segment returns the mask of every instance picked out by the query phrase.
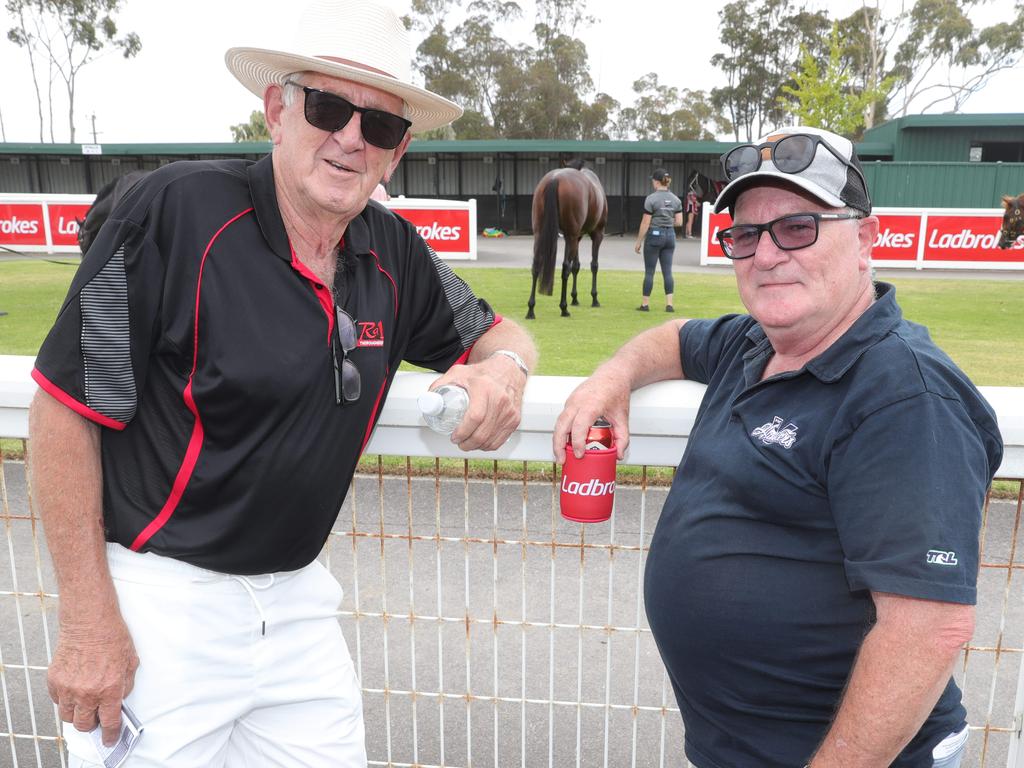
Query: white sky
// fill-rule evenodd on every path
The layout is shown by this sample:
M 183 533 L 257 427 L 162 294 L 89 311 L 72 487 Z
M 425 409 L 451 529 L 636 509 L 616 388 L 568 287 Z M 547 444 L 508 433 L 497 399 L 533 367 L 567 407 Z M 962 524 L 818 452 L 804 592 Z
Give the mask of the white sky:
M 111 52 L 83 68 L 77 80 L 76 142 L 92 142 L 91 117 L 95 112 L 99 143 L 164 142 L 230 142 L 230 125 L 246 121 L 251 111 L 262 107 L 259 101 L 234 80 L 222 62 L 225 49 L 237 45 L 288 48 L 294 28 L 295 11 L 302 5 L 258 0 L 176 0 L 170 3 L 154 0 L 127 0 L 118 20 L 121 29 L 137 32 L 142 40 L 141 54 L 129 61 Z M 631 82 L 648 72 L 657 71 L 661 83 L 682 88 L 709 90 L 723 84 L 717 71 L 707 61 L 722 48 L 718 41 L 718 12 L 725 2 L 663 2 L 654 14 L 640 12 L 641 6 L 622 0 L 589 0 L 588 9 L 599 21 L 580 35 L 587 46 L 595 85 L 625 104 L 632 102 Z M 13 23 L 0 4 L 0 115 L 8 142 L 37 142 L 40 136 L 27 54 L 6 40 L 6 31 Z M 1019 96 L 1024 79 L 1024 66 L 994 77 L 986 89 L 969 100 L 963 110 L 972 113 L 1021 111 Z M 1014 0 L 992 0 L 977 10 L 976 24 L 988 24 L 1011 17 Z M 532 0 L 520 0 L 527 18 L 505 34 L 528 42 L 533 10 Z M 68 142 L 66 106 L 55 112 L 55 141 Z M 836 0 L 827 4 L 834 19 L 860 6 L 857 0 Z M 409 0 L 390 0 L 401 13 L 408 12 Z M 824 1 L 812 0 L 813 7 L 825 7 Z M 64 88 L 59 79 L 54 89 Z

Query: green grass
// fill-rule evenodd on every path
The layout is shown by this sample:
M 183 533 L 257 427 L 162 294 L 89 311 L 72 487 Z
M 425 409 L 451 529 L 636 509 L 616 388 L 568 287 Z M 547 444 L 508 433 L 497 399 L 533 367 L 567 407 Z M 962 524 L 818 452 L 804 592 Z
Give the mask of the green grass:
M 651 301 L 652 312 L 637 313 L 642 274 L 622 271 L 601 271 L 598 286 L 601 308 L 590 308 L 589 275 L 578 286 L 582 290 L 579 307 L 570 307 L 571 318 L 559 317 L 558 296 L 537 298 L 536 321 L 524 320 L 530 280 L 527 270 L 469 268 L 456 271 L 500 313 L 524 324 L 533 334 L 542 355 L 537 373 L 544 375 L 587 375 L 596 365 L 611 355 L 621 344 L 644 329 L 660 323 L 671 317 L 658 308 L 663 305 L 657 284 Z M 1024 386 L 1024 359 L 1018 353 L 1024 321 L 1024 281 L 901 278 L 892 280 L 907 319 L 928 326 L 935 341 L 960 365 L 976 384 L 986 386 Z M 728 312 L 743 312 L 732 275 L 699 275 L 677 272 L 675 294 L 676 316 L 712 317 Z
M 8 314 L 0 317 L 0 354 L 17 355 L 35 355 L 59 310 L 74 274 L 77 261 L 68 259 L 60 262 L 35 260 L 0 262 L 0 310 Z
M 599 308 L 590 308 L 589 273 L 579 283 L 581 305 L 570 308 L 571 318 L 560 317 L 557 295 L 537 297 L 535 321 L 524 320 L 530 285 L 528 269 L 494 269 L 464 268 L 455 270 L 501 314 L 521 323 L 533 334 L 541 354 L 538 375 L 586 375 L 631 337 L 672 317 L 661 311 L 661 297 L 656 289 L 649 314 L 637 312 L 642 276 L 637 272 L 605 271 L 599 272 Z M 895 278 L 898 298 L 908 319 L 928 326 L 935 340 L 979 386 L 1024 386 L 1024 358 L 1017 354 L 1024 322 L 1024 281 Z M 35 355 L 59 309 L 75 270 L 68 264 L 37 261 L 0 262 L 0 310 L 9 313 L 0 318 L 0 354 Z M 743 310 L 731 275 L 700 275 L 682 273 L 676 274 L 676 316 L 707 317 Z

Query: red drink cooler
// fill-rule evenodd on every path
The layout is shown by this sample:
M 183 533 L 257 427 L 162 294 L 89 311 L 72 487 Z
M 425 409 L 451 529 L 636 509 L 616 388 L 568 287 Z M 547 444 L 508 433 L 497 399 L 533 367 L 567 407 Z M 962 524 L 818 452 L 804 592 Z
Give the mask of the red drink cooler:
M 585 451 L 583 458 L 577 459 L 568 446 L 562 472 L 560 499 L 560 508 L 562 516 L 569 520 L 582 523 L 602 522 L 609 519 L 613 509 L 616 472 L 617 450 L 613 442 L 612 448 L 598 450 L 594 449 Z

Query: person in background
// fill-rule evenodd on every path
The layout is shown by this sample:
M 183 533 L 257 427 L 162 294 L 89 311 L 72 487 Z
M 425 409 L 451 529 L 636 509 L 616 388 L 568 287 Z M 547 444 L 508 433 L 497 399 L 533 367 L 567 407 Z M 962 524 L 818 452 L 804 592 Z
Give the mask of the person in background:
M 411 47 L 396 12 L 373 0 L 317 0 L 300 15 L 295 44 L 289 51 L 234 47 L 225 55 L 229 71 L 263 102 L 273 153 L 258 162 L 231 160 L 174 163 L 148 174 L 118 203 L 81 264 L 58 317 L 39 353 L 33 375 L 40 388 L 30 410 L 31 476 L 60 590 L 60 636 L 48 674 L 49 693 L 57 705 L 73 768 L 100 764 L 87 732 L 99 725 L 106 744 L 117 738 L 123 701 L 145 727 L 130 767 L 233 766 L 361 767 L 367 765 L 360 686 L 336 616 L 342 587 L 318 560 L 401 361 L 445 372 L 436 383 L 458 383 L 470 391 L 470 408 L 451 439 L 465 450 L 498 448 L 517 427 L 527 373 L 537 354 L 522 328 L 500 317 L 441 261 L 410 224 L 368 200 L 377 183 L 393 174 L 414 132 L 444 126 L 462 114 L 458 106 L 411 83 Z
M 690 189 L 687 193 L 685 199 L 685 212 L 686 216 L 685 233 L 685 238 L 689 239 L 693 237 L 693 228 L 695 220 L 699 212 L 700 206 L 697 194 L 694 190 Z
M 641 303 L 637 310 L 645 312 L 649 311 L 649 301 L 653 286 L 655 268 L 660 265 L 666 297 L 666 312 L 673 312 L 674 280 L 672 274 L 672 262 L 675 246 L 674 228 L 682 227 L 682 204 L 678 197 L 669 191 L 671 177 L 665 169 L 657 168 L 651 176 L 654 191 L 645 199 L 644 210 L 634 249 L 637 254 L 643 250 L 645 269 Z
M 951 674 L 963 644 L 972 638 L 982 506 L 1004 450 L 994 412 L 965 374 L 933 343 L 926 329 L 903 318 L 893 285 L 873 281 L 870 256 L 879 226 L 853 145 L 841 135 L 795 126 L 738 146 L 722 157 L 728 184 L 716 200 L 716 211 L 730 210 L 734 224 L 716 235 L 732 265 L 747 314 L 667 322 L 629 341 L 570 395 L 553 431 L 553 453 L 562 462 L 568 436 L 576 456 L 582 455 L 587 427 L 602 415 L 612 423 L 621 456 L 628 444 L 629 393 L 654 381 L 687 378 L 708 386 L 651 542 L 643 587 L 646 612 L 684 719 L 686 757 L 697 768 L 732 766 L 839 768 L 952 768 L 959 765 L 967 737 L 966 712 Z

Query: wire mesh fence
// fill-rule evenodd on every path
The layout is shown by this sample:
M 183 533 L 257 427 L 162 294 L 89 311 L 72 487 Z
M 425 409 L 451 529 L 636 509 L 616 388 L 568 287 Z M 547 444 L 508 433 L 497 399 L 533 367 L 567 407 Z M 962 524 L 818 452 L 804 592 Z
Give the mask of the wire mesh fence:
M 633 485 L 619 485 L 613 519 L 601 525 L 579 525 L 560 518 L 556 480 L 534 481 L 537 465 L 521 462 L 521 475 L 511 479 L 507 463 L 482 477 L 465 462 L 456 463 L 455 473 L 407 462 L 396 470 L 379 461 L 375 472 L 357 475 L 322 557 L 347 591 L 338 615 L 363 686 L 369 764 L 377 766 L 683 766 L 681 721 L 643 610 L 643 564 L 667 489 L 649 483 L 646 467 Z M 45 672 L 56 637 L 57 590 L 22 461 L 0 462 L 4 546 L 0 570 L 0 766 L 65 766 L 58 719 L 47 694 Z M 1015 480 L 985 506 L 976 632 L 954 673 L 964 692 L 972 732 L 964 768 L 1017 766 L 1024 643 L 1024 564 L 1019 541 L 1024 488 Z

